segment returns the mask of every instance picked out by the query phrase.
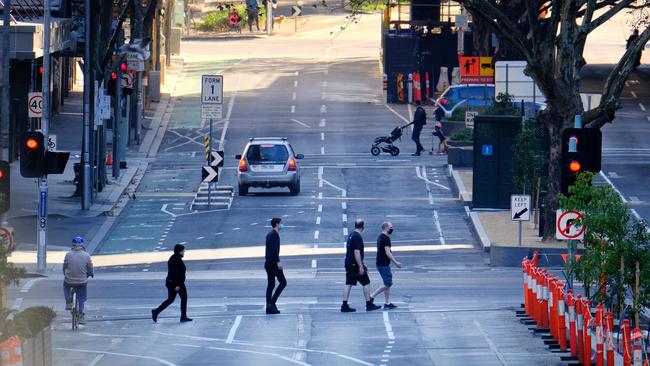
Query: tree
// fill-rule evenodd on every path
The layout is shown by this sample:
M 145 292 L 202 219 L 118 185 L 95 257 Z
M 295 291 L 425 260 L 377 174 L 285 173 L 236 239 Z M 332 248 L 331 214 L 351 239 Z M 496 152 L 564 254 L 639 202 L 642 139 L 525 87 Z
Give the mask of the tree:
M 610 72 L 603 87 L 601 103 L 594 109 L 584 112 L 580 96 L 580 72 L 586 63 L 583 54 L 587 37 L 596 29 L 617 14 L 630 9 L 650 9 L 650 0 L 460 0 L 475 20 L 487 22 L 503 42 L 518 51 L 527 64 L 526 72 L 537 84 L 547 100 L 547 108 L 539 114 L 538 118 L 547 129 L 550 141 L 549 150 L 545 238 L 549 238 L 554 232 L 554 212 L 559 207 L 561 136 L 563 128 L 573 127 L 575 115 L 581 115 L 586 128 L 599 128 L 614 120 L 616 110 L 620 108 L 619 99 L 627 78 L 633 69 L 636 58 L 650 38 L 650 29 L 647 23 L 641 24 L 639 37 L 633 42 Z M 524 13 L 517 18 L 505 9 L 518 9 Z

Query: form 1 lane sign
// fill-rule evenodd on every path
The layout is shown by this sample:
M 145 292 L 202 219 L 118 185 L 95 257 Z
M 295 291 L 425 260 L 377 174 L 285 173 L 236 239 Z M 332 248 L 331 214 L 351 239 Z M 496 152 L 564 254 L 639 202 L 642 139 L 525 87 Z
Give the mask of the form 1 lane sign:
M 223 104 L 223 75 L 203 75 L 202 78 L 201 103 L 204 104 Z

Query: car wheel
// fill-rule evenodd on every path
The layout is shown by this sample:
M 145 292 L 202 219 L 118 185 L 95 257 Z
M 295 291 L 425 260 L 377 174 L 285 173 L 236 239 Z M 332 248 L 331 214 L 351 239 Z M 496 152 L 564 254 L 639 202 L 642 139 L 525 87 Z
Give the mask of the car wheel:
M 249 187 L 247 185 L 239 184 L 238 187 L 238 191 L 240 196 L 244 196 L 248 194 Z
M 381 151 L 379 147 L 375 146 L 374 145 L 371 149 L 371 153 L 373 156 L 377 156 L 379 155 Z
M 289 187 L 291 195 L 295 195 L 293 196 L 299 195 L 300 191 L 300 182 L 297 183 L 290 186 Z
M 400 152 L 400 151 L 398 147 L 393 147 L 393 148 L 390 152 L 391 155 L 394 156 L 398 156 Z

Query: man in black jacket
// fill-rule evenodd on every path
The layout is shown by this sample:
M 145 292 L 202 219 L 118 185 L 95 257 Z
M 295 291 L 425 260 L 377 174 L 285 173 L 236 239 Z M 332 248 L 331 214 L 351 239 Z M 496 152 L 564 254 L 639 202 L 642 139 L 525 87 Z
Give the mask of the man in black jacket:
M 174 254 L 168 259 L 168 274 L 166 280 L 166 285 L 168 292 L 168 298 L 157 308 L 152 310 L 152 318 L 154 322 L 157 322 L 158 315 L 166 308 L 174 302 L 177 293 L 181 299 L 181 322 L 188 322 L 194 320 L 187 317 L 187 291 L 185 286 L 186 272 L 186 268 L 182 259 L 184 255 L 185 246 L 177 243 L 174 248 Z
M 271 221 L 272 230 L 267 234 L 266 239 L 265 266 L 264 264 L 267 275 L 266 304 L 266 314 L 278 314 L 281 312 L 277 309 L 276 302 L 280 295 L 286 286 L 287 282 L 285 278 L 279 256 L 280 248 L 280 239 L 279 232 L 281 228 L 281 218 L 273 218 Z M 275 285 L 275 278 L 277 277 L 279 284 L 274 293 L 273 292 Z
M 414 114 L 414 118 L 412 123 L 413 125 L 412 139 L 416 145 L 416 152 L 412 156 L 420 156 L 423 151 L 425 150 L 420 141 L 420 135 L 424 125 L 426 124 L 426 112 L 422 106 L 421 106 L 420 100 L 416 101 L 417 108 Z

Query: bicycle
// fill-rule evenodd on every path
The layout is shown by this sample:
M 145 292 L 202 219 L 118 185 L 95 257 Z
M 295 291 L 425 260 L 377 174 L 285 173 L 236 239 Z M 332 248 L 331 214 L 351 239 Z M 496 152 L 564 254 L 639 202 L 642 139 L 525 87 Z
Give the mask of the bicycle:
M 72 329 L 73 331 L 78 329 L 80 320 L 81 314 L 79 310 L 79 303 L 77 295 L 77 291 L 76 287 L 71 287 L 70 291 L 71 291 L 73 305 L 71 310 L 72 320 Z

